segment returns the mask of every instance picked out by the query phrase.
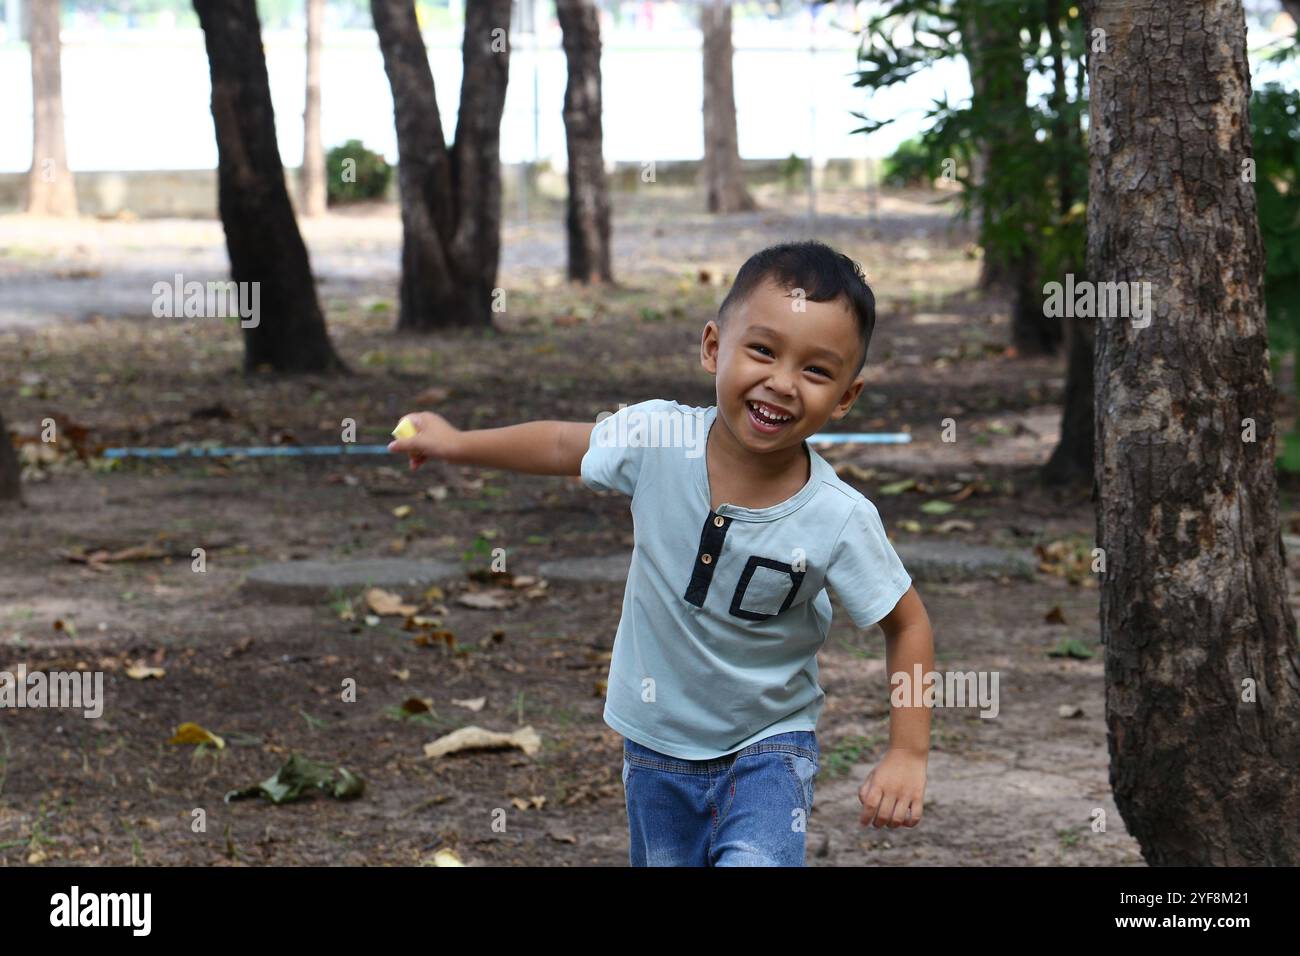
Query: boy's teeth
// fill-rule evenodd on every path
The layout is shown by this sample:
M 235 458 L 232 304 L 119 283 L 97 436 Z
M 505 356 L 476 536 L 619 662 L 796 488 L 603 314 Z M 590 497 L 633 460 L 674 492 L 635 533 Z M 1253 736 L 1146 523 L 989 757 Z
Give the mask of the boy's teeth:
M 750 401 L 749 405 L 760 417 L 773 423 L 778 423 L 790 420 L 792 416 L 786 415 L 781 415 L 771 410 L 766 406 L 760 403 Z

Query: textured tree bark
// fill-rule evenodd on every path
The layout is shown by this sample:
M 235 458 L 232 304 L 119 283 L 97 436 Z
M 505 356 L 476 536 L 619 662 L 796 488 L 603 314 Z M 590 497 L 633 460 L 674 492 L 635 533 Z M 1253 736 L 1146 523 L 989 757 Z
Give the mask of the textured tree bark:
M 731 5 L 729 0 L 702 0 L 700 13 L 703 38 L 703 89 L 704 153 L 703 174 L 709 212 L 724 212 L 754 211 L 757 207 L 745 184 L 739 153 L 733 81 L 733 51 L 731 31 Z
M 244 326 L 246 371 L 268 368 L 277 372 L 332 372 L 344 369 L 330 342 L 316 294 L 308 256 L 293 214 L 278 147 L 259 22 L 254 0 L 194 0 L 209 58 L 212 94 L 211 103 L 218 148 L 219 204 L 234 283 L 259 283 L 258 321 Z
M 393 97 L 399 154 L 398 174 L 403 224 L 402 272 L 398 329 L 422 331 L 457 325 L 490 325 L 500 248 L 501 204 L 499 133 L 508 78 L 511 0 L 479 0 L 467 4 L 463 50 L 463 77 L 454 146 L 446 149 L 428 56 L 420 34 L 412 0 L 371 0 L 371 9 Z
M 1106 50 L 1090 52 L 1090 178 L 1088 273 L 1097 282 L 1151 281 L 1154 305 L 1145 329 L 1124 318 L 1098 319 L 1096 360 L 1098 540 L 1106 559 L 1101 596 L 1112 787 L 1123 819 L 1151 865 L 1295 865 L 1300 856 L 1300 660 L 1280 534 L 1274 461 L 1275 417 L 1262 292 L 1264 263 L 1253 188 L 1240 174 L 1253 149 L 1247 111 L 1250 86 L 1241 0 L 1088 0 L 1092 30 L 1104 31 Z
M 304 143 L 301 173 L 299 182 L 303 216 L 318 217 L 326 214 L 327 198 L 325 159 L 321 129 L 321 74 L 322 40 L 325 6 L 325 0 L 307 0 L 306 77 L 306 91 L 304 115 Z
M 32 163 L 28 178 L 27 213 L 38 216 L 71 217 L 78 215 L 73 176 L 67 165 L 61 83 L 60 0 L 30 0 L 30 43 L 33 103 L 33 148 Z
M 2 414 L 0 414 L 0 501 L 21 500 L 21 468 L 4 422 Z
M 564 109 L 568 162 L 568 198 L 566 223 L 568 236 L 568 278 L 586 283 L 612 281 L 610 258 L 610 204 L 603 155 L 601 76 L 601 44 L 598 9 L 593 0 L 556 0 L 556 11 L 562 29 L 568 72 Z

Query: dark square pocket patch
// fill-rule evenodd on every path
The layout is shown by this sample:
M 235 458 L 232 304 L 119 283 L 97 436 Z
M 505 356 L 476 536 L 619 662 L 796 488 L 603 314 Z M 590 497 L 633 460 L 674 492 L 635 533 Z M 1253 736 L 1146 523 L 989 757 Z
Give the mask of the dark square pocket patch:
M 731 615 L 750 620 L 765 620 L 783 612 L 792 604 L 806 571 L 797 571 L 789 564 L 758 556 L 751 556 L 746 563 L 734 593 L 730 608 Z

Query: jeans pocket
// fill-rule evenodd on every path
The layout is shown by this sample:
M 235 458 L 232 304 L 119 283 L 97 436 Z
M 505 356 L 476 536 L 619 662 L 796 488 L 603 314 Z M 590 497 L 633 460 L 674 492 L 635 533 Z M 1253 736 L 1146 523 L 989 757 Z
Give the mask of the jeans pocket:
M 793 783 L 804 814 L 805 822 L 812 809 L 814 798 L 814 783 L 819 767 L 818 761 L 800 754 L 786 752 L 782 754 L 783 762 Z

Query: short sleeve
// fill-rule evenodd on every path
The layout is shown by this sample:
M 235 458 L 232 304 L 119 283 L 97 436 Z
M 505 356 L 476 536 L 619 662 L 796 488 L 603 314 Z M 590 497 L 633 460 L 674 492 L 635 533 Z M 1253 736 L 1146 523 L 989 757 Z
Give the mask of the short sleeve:
M 647 450 L 644 436 L 645 422 L 652 412 L 665 404 L 662 400 L 652 400 L 628 406 L 624 405 L 615 413 L 606 417 L 597 424 L 590 437 L 588 449 L 581 462 L 580 473 L 583 484 L 594 490 L 613 490 L 628 495 L 634 494 Z
M 889 541 L 874 505 L 864 497 L 855 505 L 832 550 L 830 562 L 826 575 L 826 583 L 859 629 L 869 627 L 888 615 L 911 586 L 912 581 Z

